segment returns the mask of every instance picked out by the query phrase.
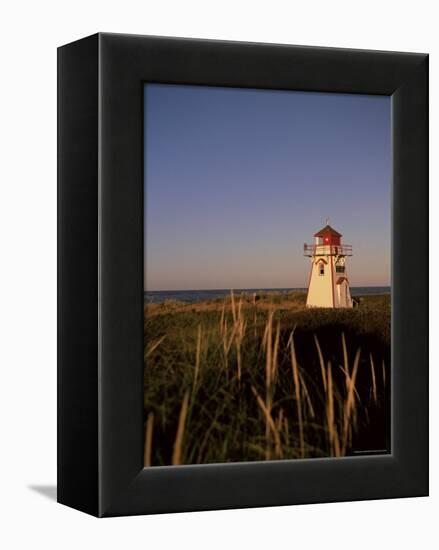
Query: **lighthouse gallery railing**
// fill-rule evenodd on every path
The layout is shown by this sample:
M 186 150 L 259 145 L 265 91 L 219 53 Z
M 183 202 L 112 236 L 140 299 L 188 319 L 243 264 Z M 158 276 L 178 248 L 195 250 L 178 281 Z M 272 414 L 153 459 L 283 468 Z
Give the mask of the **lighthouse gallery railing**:
M 311 244 L 304 244 L 304 255 L 306 256 L 333 255 L 352 256 L 352 245 L 347 244 L 339 245 L 312 244 Z

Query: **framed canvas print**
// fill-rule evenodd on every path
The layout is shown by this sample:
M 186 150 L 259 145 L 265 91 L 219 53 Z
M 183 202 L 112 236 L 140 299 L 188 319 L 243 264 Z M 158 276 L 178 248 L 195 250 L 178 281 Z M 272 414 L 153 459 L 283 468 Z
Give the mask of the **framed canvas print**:
M 100 517 L 107 516 L 428 495 L 428 56 L 423 54 L 380 52 L 119 35 L 101 33 L 58 48 L 58 501 Z

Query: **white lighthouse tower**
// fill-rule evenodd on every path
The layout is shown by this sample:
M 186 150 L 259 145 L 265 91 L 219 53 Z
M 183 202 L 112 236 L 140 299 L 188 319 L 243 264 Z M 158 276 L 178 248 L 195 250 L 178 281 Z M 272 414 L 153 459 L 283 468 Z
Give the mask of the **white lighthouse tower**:
M 346 264 L 346 258 L 352 255 L 352 245 L 341 244 L 341 235 L 328 224 L 315 234 L 315 244 L 304 244 L 304 255 L 310 257 L 311 264 L 307 298 L 306 303 L 307 307 L 338 308 L 352 308 L 353 304 L 350 292 Z

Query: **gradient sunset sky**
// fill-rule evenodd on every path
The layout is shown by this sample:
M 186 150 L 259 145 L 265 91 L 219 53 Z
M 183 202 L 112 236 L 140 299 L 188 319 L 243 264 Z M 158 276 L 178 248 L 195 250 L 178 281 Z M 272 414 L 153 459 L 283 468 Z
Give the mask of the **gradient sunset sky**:
M 323 227 L 328 217 L 332 227 L 343 234 L 343 242 L 353 245 L 354 256 L 348 259 L 347 268 L 351 286 L 390 286 L 391 176 L 391 142 L 390 97 L 378 96 L 147 84 L 145 88 L 145 290 L 167 290 L 307 287 L 310 259 L 303 257 L 303 242 L 312 243 L 314 233 Z

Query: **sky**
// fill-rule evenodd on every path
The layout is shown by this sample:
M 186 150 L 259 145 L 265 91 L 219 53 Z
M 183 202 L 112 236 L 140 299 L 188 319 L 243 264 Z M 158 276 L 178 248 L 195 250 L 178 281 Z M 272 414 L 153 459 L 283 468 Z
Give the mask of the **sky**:
M 324 226 L 328 217 L 331 226 L 343 235 L 342 242 L 353 245 L 353 257 L 347 259 L 347 269 L 351 286 L 388 286 L 390 281 L 391 187 L 391 136 L 390 97 L 346 94 L 283 91 L 158 84 L 146 84 L 144 92 L 145 260 L 144 290 L 178 290 L 306 287 L 311 261 L 303 256 L 303 243 L 313 243 L 313 234 Z

